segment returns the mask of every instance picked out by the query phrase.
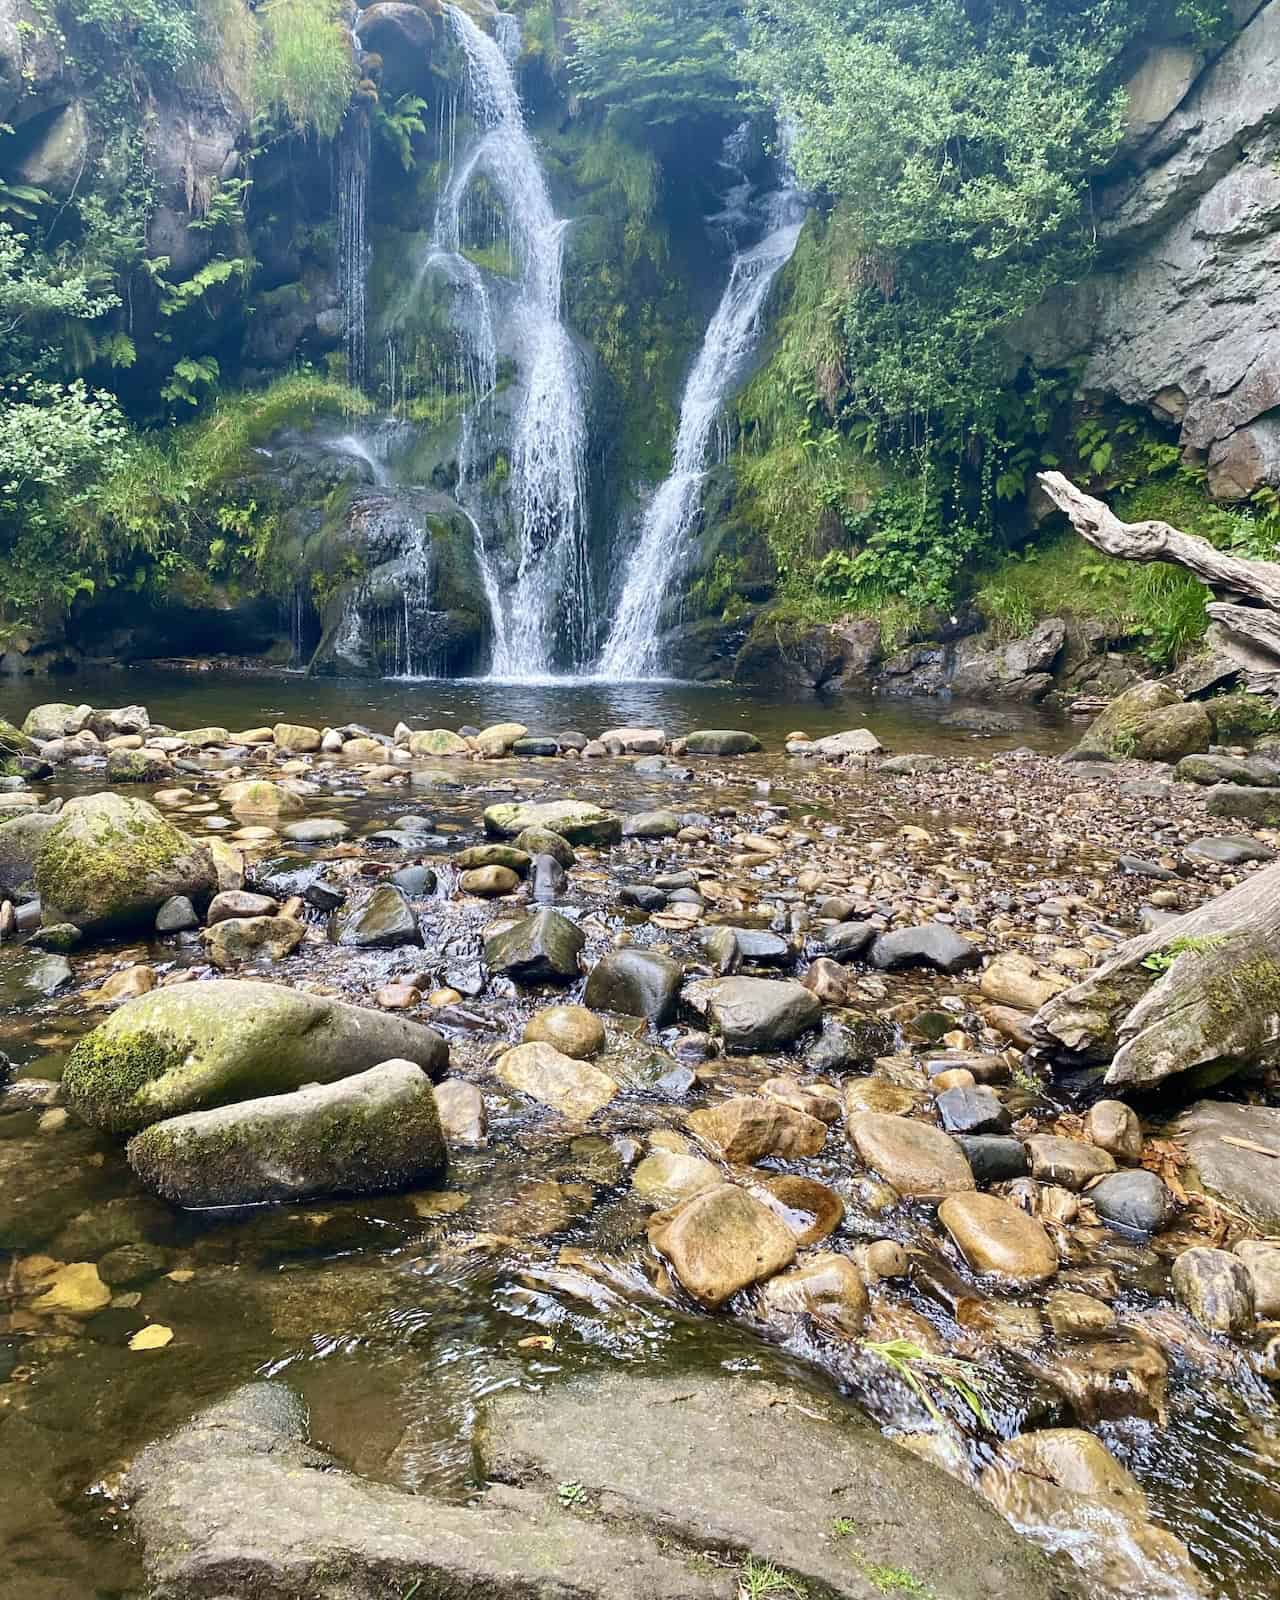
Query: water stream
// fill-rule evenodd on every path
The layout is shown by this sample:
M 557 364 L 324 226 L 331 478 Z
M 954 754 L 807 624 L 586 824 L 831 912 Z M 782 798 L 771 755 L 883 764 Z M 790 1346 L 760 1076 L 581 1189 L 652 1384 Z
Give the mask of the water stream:
M 658 677 L 663 665 L 660 623 L 689 555 L 690 537 L 698 517 L 706 471 L 711 464 L 716 428 L 727 398 L 742 379 L 759 343 L 762 311 L 772 283 L 795 249 L 803 219 L 804 199 L 791 187 L 767 196 L 749 210 L 740 184 L 731 193 L 716 223 L 733 228 L 761 215 L 768 230 L 760 241 L 734 255 L 727 285 L 710 323 L 684 391 L 671 471 L 648 505 L 626 568 L 620 599 L 598 664 L 601 675 L 615 680 Z
M 477 128 L 477 138 L 453 166 L 439 203 L 427 265 L 443 269 L 463 292 L 463 329 L 473 349 L 475 402 L 464 426 L 459 495 L 465 499 L 478 465 L 471 456 L 477 412 L 492 395 L 497 375 L 492 303 L 480 272 L 463 252 L 467 205 L 479 177 L 486 179 L 501 201 L 508 248 L 519 272 L 511 318 L 522 385 L 511 424 L 509 497 L 515 530 L 514 573 L 503 584 L 483 538 L 475 543 L 487 595 L 494 600 L 492 674 L 504 678 L 534 678 L 550 674 L 557 665 L 579 665 L 590 651 L 594 629 L 586 541 L 586 426 L 584 386 L 580 360 L 561 315 L 564 234 L 568 223 L 555 214 L 538 154 L 526 127 L 512 65 L 519 44 L 516 23 L 508 18 L 498 39 L 491 38 L 461 12 L 448 7 L 451 28 L 467 62 L 467 102 Z
M 336 162 L 339 286 L 348 381 L 354 389 L 364 389 L 367 373 L 367 286 L 369 255 L 367 228 L 367 201 L 370 158 L 370 130 L 367 116 L 353 113 L 347 117 L 338 140 Z

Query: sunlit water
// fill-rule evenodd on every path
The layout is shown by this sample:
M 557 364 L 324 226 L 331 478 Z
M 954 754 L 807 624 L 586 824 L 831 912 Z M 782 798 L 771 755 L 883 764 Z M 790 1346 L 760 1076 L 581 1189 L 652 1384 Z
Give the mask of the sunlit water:
M 0 1289 L 13 1251 L 95 1260 L 121 1201 L 144 1204 L 144 1233 L 188 1279 L 155 1278 L 143 1285 L 141 1305 L 105 1311 L 80 1328 L 31 1340 L 0 1332 L 0 1502 L 5 1600 L 64 1600 L 125 1595 L 139 1584 L 138 1562 L 111 1494 L 115 1474 L 142 1444 L 253 1375 L 279 1374 L 309 1403 L 314 1438 L 358 1471 L 426 1493 L 464 1495 L 474 1471 L 473 1425 L 486 1394 L 615 1363 L 666 1371 L 778 1369 L 853 1395 L 886 1427 L 913 1430 L 929 1421 L 878 1364 L 810 1333 L 780 1348 L 749 1322 L 696 1316 L 654 1294 L 640 1210 L 605 1129 L 570 1137 L 556 1118 L 514 1103 L 494 1107 L 489 1148 L 457 1158 L 442 1191 L 193 1217 L 173 1213 L 140 1195 L 115 1144 L 86 1131 L 41 1132 L 33 1111 L 0 1116 Z M 742 762 L 711 793 L 698 781 L 679 790 L 635 775 L 625 764 L 495 763 L 464 771 L 462 790 L 328 793 L 315 809 L 345 818 L 357 833 L 408 809 L 431 812 L 443 882 L 428 911 L 441 935 L 424 957 L 444 979 L 476 968 L 486 908 L 450 914 L 448 853 L 479 841 L 482 806 L 532 777 L 630 811 L 673 802 L 688 809 L 786 804 L 800 768 L 776 753 L 793 727 L 817 734 L 866 722 L 893 748 L 983 752 L 1017 743 L 1061 749 L 1070 730 L 1033 714 L 996 742 L 939 727 L 947 706 L 776 701 L 681 685 L 364 683 L 125 672 L 5 687 L 0 714 L 19 720 L 30 704 L 53 697 L 105 706 L 140 701 L 171 726 L 250 726 L 280 719 L 390 729 L 397 718 L 450 727 L 516 718 L 537 731 L 657 722 L 673 734 L 698 726 L 751 727 L 771 752 Z M 1105 1429 L 1108 1444 L 1139 1475 L 1157 1516 L 1185 1539 L 1225 1600 L 1273 1600 L 1280 1563 L 1276 1407 L 1256 1381 L 1206 1381 L 1198 1369 L 1173 1367 L 1169 1426 L 1129 1423 Z M 101 1017 L 79 1002 L 16 997 L 8 983 L 20 954 L 0 949 L 0 983 L 6 984 L 0 1043 L 34 1077 L 56 1073 L 74 1037 Z M 406 965 L 401 955 L 307 946 L 306 973 L 360 1000 Z M 986 1361 L 991 1422 L 999 1436 L 1052 1421 L 1040 1394 L 1006 1354 Z M 525 995 L 452 1034 L 454 1070 L 493 1088 L 485 1057 L 498 1040 L 515 1038 L 534 1001 Z M 862 1208 L 840 1155 L 830 1152 L 795 1167 L 834 1186 L 847 1202 L 842 1243 L 885 1234 L 887 1220 Z M 618 1098 L 618 1125 L 632 1132 L 671 1121 L 665 1102 L 638 1079 Z M 1155 1306 L 1149 1267 L 1118 1243 L 1111 1251 L 1131 1307 Z M 942 1302 L 916 1287 L 906 1297 L 953 1345 L 966 1331 Z M 149 1356 L 128 1351 L 128 1338 L 145 1320 L 173 1327 L 174 1344 Z M 200 947 L 131 946 L 132 960 L 196 962 Z M 611 896 L 600 886 L 593 954 L 610 938 Z M 748 1087 L 761 1072 L 744 1062 L 726 1070 Z M 551 1335 L 551 1350 L 520 1344 L 534 1334 Z M 63 792 L 97 785 L 83 778 L 54 785 Z

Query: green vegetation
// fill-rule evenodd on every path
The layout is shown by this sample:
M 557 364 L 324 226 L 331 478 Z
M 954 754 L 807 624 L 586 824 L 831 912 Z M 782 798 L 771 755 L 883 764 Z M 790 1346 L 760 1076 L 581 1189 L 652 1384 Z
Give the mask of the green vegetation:
M 938 1407 L 930 1388 L 933 1384 L 954 1395 L 965 1405 L 984 1428 L 990 1428 L 991 1423 L 982 1400 L 988 1385 L 973 1364 L 961 1359 L 931 1354 L 910 1340 L 896 1339 L 882 1342 L 865 1341 L 863 1348 L 881 1361 L 910 1388 L 939 1426 L 953 1426 Z
M 744 85 L 737 57 L 737 7 L 724 0 L 654 0 L 642 6 L 631 0 L 585 0 L 571 24 L 575 50 L 568 63 L 571 80 L 586 106 L 600 110 L 611 126 L 643 131 L 704 119 L 739 119 Z
M 261 21 L 265 49 L 259 61 L 255 87 L 262 105 L 294 131 L 330 139 L 337 133 L 357 82 L 349 35 L 340 21 L 337 0 L 269 0 L 257 8 L 256 15 Z
M 1189 935 L 1176 937 L 1162 950 L 1153 952 L 1140 963 L 1144 969 L 1162 975 L 1171 968 L 1179 955 L 1186 953 L 1204 953 L 1219 947 L 1226 942 L 1226 934 L 1197 936 Z
M 857 1547 L 847 1547 L 849 1554 L 864 1576 L 883 1595 L 907 1595 L 913 1600 L 937 1600 L 935 1591 L 909 1569 L 873 1562 Z M 832 1535 L 840 1540 L 852 1539 L 861 1531 L 854 1519 L 838 1517 L 832 1521 Z
M 796 1579 L 770 1561 L 748 1557 L 738 1571 L 738 1600 L 802 1600 L 808 1591 Z

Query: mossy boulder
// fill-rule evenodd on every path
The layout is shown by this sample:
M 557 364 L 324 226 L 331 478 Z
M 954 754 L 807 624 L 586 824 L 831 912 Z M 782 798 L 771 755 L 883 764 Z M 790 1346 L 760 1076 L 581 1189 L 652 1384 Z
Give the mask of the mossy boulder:
M 0 761 L 9 761 L 25 755 L 36 757 L 39 753 L 39 749 L 35 742 L 8 720 L 0 717 Z
M 484 813 L 485 831 L 495 837 L 516 838 L 528 829 L 545 829 L 555 833 L 570 844 L 606 845 L 618 842 L 622 834 L 622 819 L 589 802 L 569 800 L 535 803 L 508 802 L 490 806 Z
M 92 708 L 86 705 L 75 706 L 69 703 L 46 703 L 32 709 L 25 718 L 22 729 L 23 734 L 37 741 L 48 741 L 77 733 L 86 726 L 92 714 Z
M 0 896 L 20 900 L 32 898 L 36 895 L 35 876 L 36 863 L 45 841 L 60 819 L 55 815 L 35 812 L 16 816 L 0 824 Z
M 155 807 L 140 799 L 104 793 L 69 801 L 44 840 L 35 867 L 35 884 L 43 904 L 43 919 L 48 925 L 70 923 L 84 932 L 111 933 L 151 925 L 161 904 L 179 893 L 198 903 L 208 899 L 217 886 L 217 872 L 210 852 L 172 824 Z
M 1217 742 L 1224 744 L 1246 744 L 1259 737 L 1273 735 L 1280 731 L 1280 713 L 1270 699 L 1242 691 L 1215 697 L 1205 702 L 1205 709 L 1213 723 Z
M 174 767 L 162 752 L 144 749 L 129 750 L 121 749 L 110 751 L 107 758 L 106 775 L 107 781 L 114 784 L 133 783 L 157 783 L 166 782 L 174 776 Z
M 86 1121 L 112 1132 L 131 1133 L 162 1119 L 258 1096 L 288 1093 L 308 1083 L 330 1083 L 392 1058 L 411 1060 L 434 1078 L 443 1075 L 449 1056 L 444 1040 L 432 1029 L 399 1017 L 262 982 L 225 979 L 158 989 L 125 1005 L 73 1048 L 62 1081 L 71 1104 Z
M 171 1202 L 188 1208 L 306 1199 L 329 1194 L 363 1194 L 421 1185 L 446 1168 L 448 1155 L 430 1080 L 414 1062 L 390 1059 L 332 1084 L 310 1084 L 300 1090 L 192 1113 L 153 1124 L 129 1141 L 127 1157 L 141 1180 Z
M 1183 702 L 1155 711 L 1133 729 L 1131 737 L 1131 754 L 1138 759 L 1171 762 L 1205 751 L 1214 738 L 1213 725 L 1204 706 L 1198 702 Z
M 1136 739 L 1141 729 L 1155 714 L 1180 704 L 1180 696 L 1165 683 L 1144 680 L 1113 699 L 1088 728 L 1073 752 L 1078 757 L 1124 757 L 1133 754 Z M 1190 753 L 1185 748 L 1180 754 Z

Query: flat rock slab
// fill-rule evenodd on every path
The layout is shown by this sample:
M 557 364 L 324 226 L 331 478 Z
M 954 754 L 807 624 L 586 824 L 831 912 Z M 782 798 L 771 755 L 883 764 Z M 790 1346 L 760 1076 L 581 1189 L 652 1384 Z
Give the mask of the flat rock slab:
M 1280 1110 L 1205 1100 L 1192 1105 L 1183 1119 L 1188 1157 L 1204 1189 L 1243 1212 L 1268 1233 L 1280 1232 Z M 1273 1156 L 1224 1142 L 1229 1137 L 1273 1152 Z
M 870 1564 L 901 1568 L 946 1600 L 1080 1600 L 1072 1574 L 1047 1562 L 968 1489 L 887 1439 L 851 1408 L 818 1393 L 761 1379 L 699 1375 L 690 1381 L 617 1373 L 529 1394 L 510 1392 L 491 1402 L 480 1434 L 489 1487 L 465 1507 L 367 1482 L 306 1442 L 307 1416 L 281 1383 L 249 1384 L 138 1456 L 123 1484 L 143 1550 L 151 1600 L 306 1595 L 309 1600 L 379 1600 L 412 1592 L 490 1600 L 735 1600 L 739 1573 L 707 1562 L 705 1551 L 735 1549 L 771 1562 L 835 1600 L 877 1600 L 882 1593 L 866 1574 Z M 556 1486 L 580 1483 L 593 1514 L 563 1508 Z M 858 1525 L 857 1539 L 834 1538 L 831 1521 L 842 1515 Z

